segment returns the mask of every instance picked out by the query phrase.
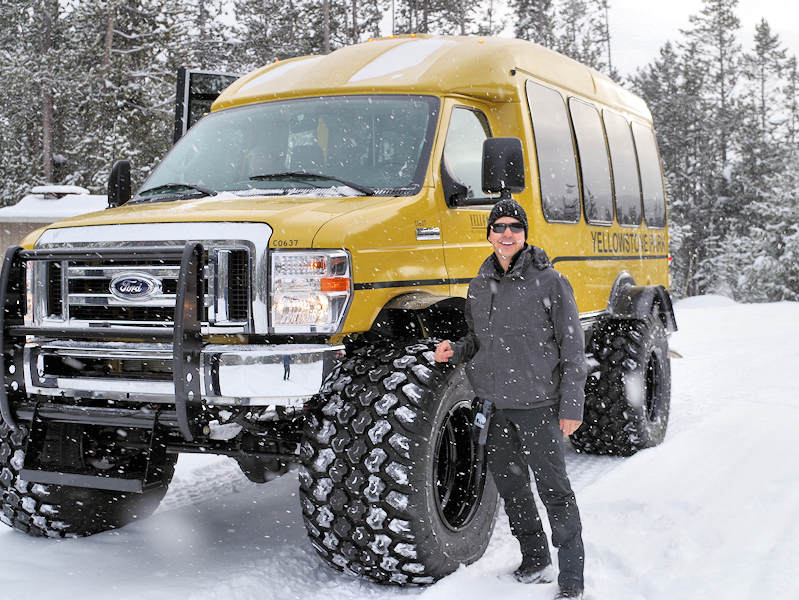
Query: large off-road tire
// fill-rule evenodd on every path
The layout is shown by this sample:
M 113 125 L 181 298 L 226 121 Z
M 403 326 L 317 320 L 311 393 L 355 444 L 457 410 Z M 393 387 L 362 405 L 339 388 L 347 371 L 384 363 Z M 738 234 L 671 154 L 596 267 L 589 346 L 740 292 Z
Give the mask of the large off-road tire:
M 336 367 L 323 385 L 320 411 L 308 418 L 303 447 L 304 465 L 300 472 L 302 512 L 311 542 L 322 558 L 335 568 L 387 584 L 428 584 L 481 557 L 492 533 L 498 495 L 492 479 L 487 476 L 484 448 L 473 441 L 471 430 L 473 393 L 462 368 L 437 365 L 433 359 L 434 341 L 427 340 L 413 345 L 363 344 Z
M 662 322 L 655 314 L 645 320 L 608 320 L 597 325 L 587 352 L 593 356 L 594 371 L 588 377 L 583 425 L 571 436 L 572 445 L 578 452 L 629 456 L 641 449 L 658 445 L 664 439 L 668 422 L 670 406 L 670 362 L 667 336 Z
M 162 465 L 157 466 L 164 485 L 141 494 L 57 485 L 32 483 L 22 480 L 19 474 L 24 462 L 24 449 L 29 430 L 24 424 L 14 431 L 0 418 L 0 521 L 25 533 L 35 536 L 62 537 L 84 536 L 119 527 L 138 519 L 146 518 L 154 512 L 164 495 L 174 472 L 176 456 L 168 455 Z M 64 460 L 80 461 L 82 429 L 76 425 L 54 424 L 49 427 L 46 443 L 49 454 L 58 453 Z

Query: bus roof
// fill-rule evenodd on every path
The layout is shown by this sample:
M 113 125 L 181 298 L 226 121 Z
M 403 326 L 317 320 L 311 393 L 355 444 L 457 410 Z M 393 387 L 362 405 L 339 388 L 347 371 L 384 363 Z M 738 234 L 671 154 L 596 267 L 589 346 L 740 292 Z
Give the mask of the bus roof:
M 439 96 L 461 95 L 489 101 L 518 102 L 524 89 L 523 82 L 530 77 L 651 121 L 651 115 L 642 99 L 621 87 L 604 75 L 565 56 L 528 41 L 504 38 L 414 35 L 377 39 L 339 49 L 327 55 L 304 56 L 276 62 L 252 72 L 236 81 L 223 92 L 213 105 L 214 110 L 279 99 L 328 95 L 378 93 L 427 94 Z

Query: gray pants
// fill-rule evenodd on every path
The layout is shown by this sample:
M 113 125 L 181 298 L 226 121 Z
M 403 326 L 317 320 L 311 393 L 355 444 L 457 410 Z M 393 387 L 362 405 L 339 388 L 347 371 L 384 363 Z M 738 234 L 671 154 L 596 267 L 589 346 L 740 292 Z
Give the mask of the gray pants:
M 547 512 L 552 531 L 552 543 L 559 551 L 559 584 L 561 588 L 583 589 L 584 552 L 580 517 L 574 494 L 571 488 L 565 467 L 562 432 L 560 432 L 556 406 L 521 410 L 496 410 L 491 420 L 487 442 L 488 465 L 505 506 L 513 535 L 518 539 L 524 556 L 530 557 L 543 568 L 551 562 L 548 544 L 531 489 L 528 465 L 532 468 L 538 492 Z

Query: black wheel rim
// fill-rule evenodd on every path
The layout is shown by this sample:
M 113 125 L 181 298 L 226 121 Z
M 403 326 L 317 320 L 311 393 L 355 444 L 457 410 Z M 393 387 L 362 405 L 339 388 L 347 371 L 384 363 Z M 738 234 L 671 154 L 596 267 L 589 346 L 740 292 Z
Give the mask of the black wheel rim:
M 473 440 L 471 421 L 472 414 L 470 401 L 461 401 L 451 407 L 437 433 L 435 442 L 434 485 L 436 505 L 441 520 L 452 530 L 460 530 L 467 526 L 480 503 L 485 476 L 485 449 Z
M 662 367 L 656 353 L 652 352 L 647 363 L 646 376 L 646 407 L 647 419 L 651 422 L 657 419 L 660 409 L 660 402 L 662 382 Z

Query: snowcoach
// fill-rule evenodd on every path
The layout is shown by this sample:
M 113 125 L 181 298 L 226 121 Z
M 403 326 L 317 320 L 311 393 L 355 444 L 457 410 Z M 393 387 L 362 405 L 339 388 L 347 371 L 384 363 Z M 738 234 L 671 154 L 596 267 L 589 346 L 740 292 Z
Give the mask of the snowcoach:
M 578 451 L 627 455 L 662 441 L 668 422 L 670 375 L 667 335 L 676 329 L 669 293 L 667 215 L 661 167 L 650 113 L 642 100 L 590 68 L 529 42 L 505 39 L 417 36 L 375 40 L 322 55 L 279 61 L 236 80 L 213 102 L 212 110 L 185 133 L 132 198 L 129 163 L 118 161 L 109 177 L 109 209 L 55 223 L 31 234 L 6 252 L 0 281 L 3 389 L 0 393 L 0 520 L 30 535 L 81 537 L 151 515 L 168 487 L 179 453 L 202 452 L 232 456 L 251 480 L 263 483 L 299 464 L 301 510 L 311 543 L 330 566 L 383 583 L 429 583 L 482 556 L 492 531 L 498 495 L 471 434 L 473 394 L 461 369 L 432 362 L 436 340 L 462 336 L 464 299 L 469 281 L 490 251 L 485 235 L 488 212 L 501 195 L 513 195 L 529 214 L 531 241 L 544 248 L 575 289 L 594 373 L 588 379 L 585 423 L 571 439 Z

